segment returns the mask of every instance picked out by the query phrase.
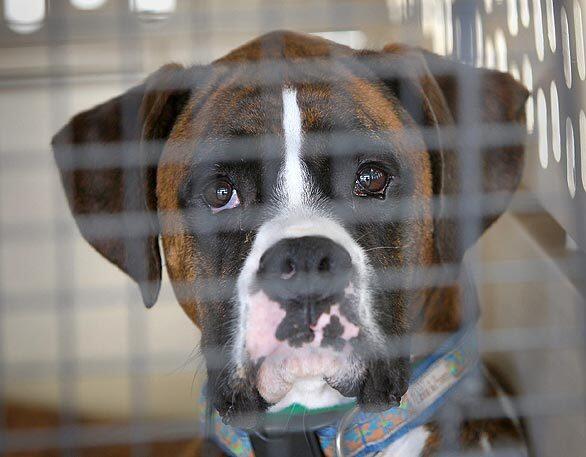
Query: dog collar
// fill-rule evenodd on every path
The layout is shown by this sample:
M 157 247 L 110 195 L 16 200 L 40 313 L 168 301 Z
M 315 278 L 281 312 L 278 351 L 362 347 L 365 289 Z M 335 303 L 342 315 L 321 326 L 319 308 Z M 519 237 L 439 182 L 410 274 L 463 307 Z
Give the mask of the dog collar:
M 338 455 L 341 447 L 344 456 L 357 457 L 367 456 L 385 449 L 409 431 L 428 422 L 433 414 L 468 373 L 478 365 L 479 359 L 477 347 L 475 325 L 450 336 L 435 353 L 413 364 L 411 377 L 408 390 L 401 400 L 401 405 L 379 413 L 362 412 L 355 408 L 341 419 L 339 413 L 330 424 L 314 428 L 309 426 L 306 431 L 301 433 L 301 439 L 305 441 L 305 448 L 311 451 L 311 455 L 323 455 L 330 457 Z M 224 424 L 216 411 L 212 411 L 206 431 L 212 440 L 217 444 L 229 455 L 236 457 L 255 457 L 263 453 L 258 444 L 269 443 L 271 438 L 252 431 L 247 431 Z M 204 412 L 206 408 L 205 394 L 201 393 L 199 401 L 200 412 Z M 201 414 L 204 421 L 206 414 Z

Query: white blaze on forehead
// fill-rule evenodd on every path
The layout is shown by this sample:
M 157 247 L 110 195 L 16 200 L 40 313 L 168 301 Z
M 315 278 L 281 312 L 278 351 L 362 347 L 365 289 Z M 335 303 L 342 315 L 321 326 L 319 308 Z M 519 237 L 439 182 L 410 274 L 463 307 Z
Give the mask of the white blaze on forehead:
M 284 88 L 282 93 L 283 101 L 283 129 L 285 141 L 285 160 L 280 176 L 280 189 L 284 194 L 286 201 L 290 207 L 299 206 L 304 202 L 304 196 L 308 188 L 308 176 L 304 165 L 301 159 L 302 129 L 302 118 L 300 109 L 297 100 L 297 90 L 289 88 Z

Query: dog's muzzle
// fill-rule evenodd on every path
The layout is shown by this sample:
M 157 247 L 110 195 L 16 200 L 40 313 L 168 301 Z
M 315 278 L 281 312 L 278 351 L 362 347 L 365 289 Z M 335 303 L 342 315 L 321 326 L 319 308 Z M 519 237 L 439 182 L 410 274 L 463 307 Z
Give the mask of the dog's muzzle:
M 356 300 L 353 283 L 355 272 L 350 254 L 344 247 L 327 237 L 315 236 L 305 236 L 296 238 L 283 238 L 268 248 L 261 256 L 248 300 L 249 304 L 246 335 L 246 350 L 251 361 L 259 364 L 259 391 L 268 402 L 277 401 L 296 379 L 316 378 L 323 379 L 334 377 L 348 361 L 354 341 L 360 334 L 356 309 Z

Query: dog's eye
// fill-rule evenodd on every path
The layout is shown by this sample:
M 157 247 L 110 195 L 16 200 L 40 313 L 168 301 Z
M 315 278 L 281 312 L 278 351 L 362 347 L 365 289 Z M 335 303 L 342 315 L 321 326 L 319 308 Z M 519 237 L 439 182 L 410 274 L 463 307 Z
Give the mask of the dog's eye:
M 203 191 L 202 196 L 207 205 L 211 208 L 212 212 L 215 213 L 228 209 L 234 208 L 240 205 L 238 194 L 231 182 L 224 178 L 220 178 L 208 184 Z
M 372 164 L 368 164 L 361 167 L 357 172 L 354 187 L 354 195 L 362 197 L 368 197 L 372 196 L 380 198 L 384 198 L 385 192 L 392 177 L 382 168 Z

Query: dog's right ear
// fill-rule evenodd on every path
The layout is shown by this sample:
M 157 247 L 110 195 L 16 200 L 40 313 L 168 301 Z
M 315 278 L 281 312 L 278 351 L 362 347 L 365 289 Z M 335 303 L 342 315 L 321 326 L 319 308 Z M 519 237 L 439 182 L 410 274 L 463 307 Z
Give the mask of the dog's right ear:
M 166 139 L 189 97 L 193 73 L 174 63 L 163 67 L 147 78 L 144 82 L 121 95 L 91 109 L 78 114 L 53 137 L 52 145 L 69 205 L 82 235 L 98 252 L 125 272 L 139 284 L 144 304 L 149 307 L 155 303 L 160 288 L 161 276 L 161 260 L 158 242 L 159 229 L 156 198 L 156 167 Z

